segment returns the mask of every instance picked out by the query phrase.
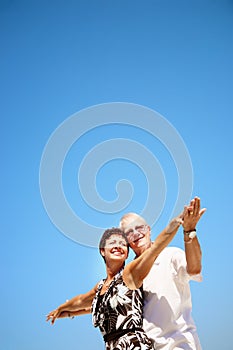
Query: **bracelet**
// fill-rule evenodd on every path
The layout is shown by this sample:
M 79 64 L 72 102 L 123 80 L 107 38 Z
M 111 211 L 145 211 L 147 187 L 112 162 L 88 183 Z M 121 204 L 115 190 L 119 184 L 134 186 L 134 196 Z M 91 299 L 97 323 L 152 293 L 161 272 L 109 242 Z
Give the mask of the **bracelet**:
M 183 230 L 184 235 L 188 236 L 191 240 L 192 239 L 197 235 L 196 233 L 196 229 L 192 229 L 194 230 L 187 231 Z

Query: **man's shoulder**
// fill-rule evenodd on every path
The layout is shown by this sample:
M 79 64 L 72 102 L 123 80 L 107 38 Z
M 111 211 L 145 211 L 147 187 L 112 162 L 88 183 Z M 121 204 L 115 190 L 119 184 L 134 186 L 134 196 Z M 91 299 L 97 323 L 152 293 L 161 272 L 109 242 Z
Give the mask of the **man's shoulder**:
M 179 252 L 181 253 L 185 251 L 179 247 L 174 246 L 170 246 L 163 249 L 163 250 L 160 254 L 164 253 L 166 254 L 170 254 Z
M 169 247 L 164 248 L 162 252 L 161 252 L 156 260 L 159 259 L 157 260 L 164 259 L 171 259 L 171 258 L 176 256 L 183 255 L 185 254 L 184 250 L 178 247 L 169 246 Z

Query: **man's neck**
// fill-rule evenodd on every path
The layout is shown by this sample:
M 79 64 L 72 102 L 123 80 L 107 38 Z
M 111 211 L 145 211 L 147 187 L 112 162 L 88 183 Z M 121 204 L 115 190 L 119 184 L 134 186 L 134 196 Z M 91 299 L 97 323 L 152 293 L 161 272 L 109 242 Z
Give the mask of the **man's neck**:
M 136 255 L 136 256 L 140 256 L 144 251 L 151 247 L 152 243 L 151 241 L 146 244 L 142 246 L 137 248 L 137 249 L 134 250 Z

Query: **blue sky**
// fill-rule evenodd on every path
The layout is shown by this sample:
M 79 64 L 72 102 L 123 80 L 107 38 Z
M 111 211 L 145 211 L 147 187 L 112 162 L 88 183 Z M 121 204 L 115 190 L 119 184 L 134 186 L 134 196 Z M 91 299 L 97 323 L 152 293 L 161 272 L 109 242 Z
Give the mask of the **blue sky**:
M 198 233 L 203 253 L 203 282 L 199 284 L 192 283 L 193 301 L 193 316 L 196 322 L 203 349 L 229 350 L 231 342 L 231 315 L 233 310 L 231 268 L 233 240 L 231 222 L 233 168 L 232 164 L 233 32 L 233 1 L 227 0 L 88 1 L 13 1 L 1 0 L 0 5 L 0 30 L 1 44 L 0 67 L 1 85 L 2 155 L 3 165 L 1 175 L 2 193 L 1 248 L 2 301 L 1 334 L 1 349 L 8 350 L 72 349 L 76 348 L 103 349 L 103 342 L 98 330 L 94 329 L 89 315 L 71 320 L 60 320 L 52 327 L 45 322 L 45 315 L 58 305 L 76 294 L 87 291 L 105 274 L 104 265 L 96 248 L 75 242 L 57 228 L 45 209 L 40 192 L 39 175 L 42 156 L 48 141 L 56 130 L 77 113 L 93 106 L 118 102 L 140 106 L 157 112 L 177 131 L 187 148 L 193 167 L 193 195 L 199 195 L 207 211 L 198 226 Z M 134 188 L 132 200 L 126 207 L 115 213 L 99 211 L 90 207 L 81 196 L 81 191 L 89 188 L 88 179 L 80 190 L 78 181 L 78 170 L 84 156 L 100 143 L 114 139 L 133 140 L 145 146 L 156 157 L 164 175 L 167 189 L 164 207 L 152 230 L 154 238 L 166 224 L 179 191 L 176 160 L 156 137 L 134 125 L 116 124 L 103 125 L 92 129 L 90 119 L 90 130 L 72 145 L 65 159 L 62 170 L 62 184 L 67 201 L 77 216 L 90 225 L 103 228 L 117 225 L 122 213 L 128 211 L 142 212 L 148 194 L 147 177 L 135 163 L 122 159 L 117 159 L 105 164 L 96 175 L 96 189 L 105 201 L 113 201 L 116 197 L 115 185 L 119 179 L 129 179 Z M 172 244 L 182 247 L 182 230 Z M 86 120 L 80 116 L 80 129 L 85 126 Z M 159 204 L 154 197 L 155 212 Z

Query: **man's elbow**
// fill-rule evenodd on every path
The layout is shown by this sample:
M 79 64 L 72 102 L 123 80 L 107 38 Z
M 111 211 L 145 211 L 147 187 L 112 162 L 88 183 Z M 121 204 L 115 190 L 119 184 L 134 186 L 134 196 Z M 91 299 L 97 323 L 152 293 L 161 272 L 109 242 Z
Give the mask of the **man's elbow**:
M 188 274 L 191 275 L 196 275 L 200 274 L 202 270 L 202 266 L 200 265 L 198 266 L 194 266 L 187 269 Z

